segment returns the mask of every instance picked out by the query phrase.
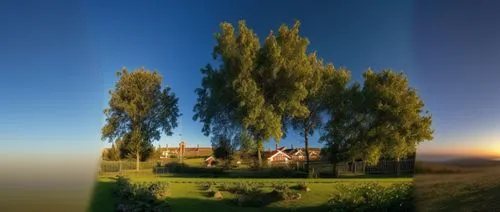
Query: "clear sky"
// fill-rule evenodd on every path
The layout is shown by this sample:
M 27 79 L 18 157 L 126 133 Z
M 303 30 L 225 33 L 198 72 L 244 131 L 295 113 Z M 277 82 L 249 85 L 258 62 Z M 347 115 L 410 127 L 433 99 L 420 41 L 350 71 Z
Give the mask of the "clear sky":
M 210 146 L 209 139 L 201 134 L 201 124 L 192 120 L 192 110 L 196 100 L 195 90 L 201 82 L 200 68 L 212 61 L 211 54 L 215 41 L 212 35 L 218 31 L 220 21 L 236 22 L 242 18 L 263 39 L 271 29 L 276 29 L 283 23 L 292 24 L 296 18 L 302 22 L 301 33 L 311 40 L 310 50 L 316 50 L 321 57 L 337 66 L 344 66 L 351 70 L 356 80 L 360 80 L 362 71 L 369 67 L 379 70 L 385 68 L 404 72 L 409 76 L 411 85 L 417 88 L 434 120 L 435 140 L 421 146 L 420 151 L 426 153 L 500 153 L 500 102 L 499 94 L 500 36 L 500 5 L 494 1 L 441 1 L 420 1 L 394 1 L 376 4 L 371 1 L 228 1 L 123 1 L 9 1 L 0 3 L 0 62 L 1 66 L 0 89 L 0 141 L 5 152 L 30 151 L 36 146 L 36 151 L 44 153 L 69 151 L 97 153 L 104 144 L 100 139 L 100 128 L 104 123 L 103 111 L 109 97 L 107 91 L 112 88 L 117 78 L 115 74 L 123 66 L 131 70 L 141 67 L 159 71 L 164 76 L 164 83 L 170 85 L 180 100 L 182 127 L 177 130 L 176 136 L 162 138 L 160 144 L 178 145 L 180 132 L 189 145 Z M 288 146 L 302 146 L 302 138 L 293 132 L 281 144 Z M 319 147 L 314 135 L 312 146 Z

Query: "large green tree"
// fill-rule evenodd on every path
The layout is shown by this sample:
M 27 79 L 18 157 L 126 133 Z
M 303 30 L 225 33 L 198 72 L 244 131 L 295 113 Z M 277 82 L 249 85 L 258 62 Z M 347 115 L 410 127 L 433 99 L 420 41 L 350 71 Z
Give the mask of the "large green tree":
M 402 73 L 396 73 L 390 70 L 384 70 L 380 72 L 375 72 L 370 69 L 363 74 L 364 80 L 364 84 L 363 91 L 365 98 L 364 104 L 367 108 L 368 113 L 374 117 L 368 139 L 378 141 L 384 154 L 382 155 L 396 160 L 396 174 L 400 175 L 400 167 L 399 163 L 400 159 L 416 152 L 416 148 L 418 144 L 424 141 L 433 139 L 432 118 L 428 111 L 424 111 L 424 102 L 418 95 L 417 90 L 409 85 L 407 76 Z
M 115 86 L 114 90 L 110 90 L 111 97 L 109 101 L 109 107 L 104 110 L 106 117 L 106 122 L 102 130 L 102 139 L 111 142 L 121 140 L 128 151 L 134 155 L 136 159 L 136 169 L 139 170 L 139 163 L 142 151 L 148 148 L 152 148 L 151 142 L 160 139 L 162 132 L 169 136 L 173 134 L 173 130 L 177 125 L 177 120 L 180 115 L 178 107 L 178 99 L 168 86 L 162 89 L 162 76 L 157 72 L 152 72 L 146 69 L 141 68 L 129 73 L 125 68 L 122 71 L 117 73 L 119 79 Z
M 335 157 L 331 160 L 335 165 L 341 155 L 343 159 L 362 159 L 370 164 L 376 164 L 381 157 L 388 157 L 396 160 L 396 174 L 400 174 L 399 160 L 404 157 L 415 152 L 418 144 L 426 140 L 431 140 L 433 132 L 431 127 L 432 117 L 428 112 L 423 110 L 424 104 L 417 94 L 416 89 L 409 86 L 408 79 L 404 74 L 386 70 L 375 72 L 370 69 L 363 73 L 364 80 L 362 89 L 359 83 L 354 83 L 342 92 L 334 92 L 337 88 L 330 87 L 330 91 L 326 97 L 325 105 L 330 116 L 321 139 L 326 142 L 330 151 Z
M 322 113 L 325 109 L 322 103 L 323 99 L 322 97 L 328 86 L 326 83 L 340 83 L 338 82 L 334 82 L 330 78 L 341 73 L 334 69 L 333 64 L 324 65 L 322 60 L 318 59 L 315 55 L 311 55 L 310 60 L 312 68 L 307 81 L 305 81 L 305 86 L 307 90 L 307 97 L 303 100 L 303 104 L 308 108 L 309 112 L 307 116 L 303 117 L 297 117 L 290 120 L 290 124 L 294 130 L 299 132 L 299 133 L 304 139 L 306 159 L 305 167 L 307 172 L 309 172 L 309 136 L 312 136 L 316 130 L 322 126 Z M 334 79 L 339 80 L 338 76 Z
M 221 64 L 217 69 L 208 64 L 202 71 L 204 77 L 202 81 L 202 87 L 196 90 L 198 101 L 194 108 L 194 120 L 199 120 L 204 124 L 203 131 L 208 136 L 221 125 L 230 124 L 238 125 L 248 131 L 256 142 L 259 165 L 262 164 L 261 152 L 265 141 L 272 139 L 279 143 L 284 134 L 284 120 L 300 117 L 306 117 L 309 113 L 308 106 L 303 102 L 309 92 L 306 86 L 308 80 L 311 76 L 313 65 L 310 58 L 315 56 L 306 51 L 309 44 L 307 39 L 299 35 L 299 24 L 298 20 L 291 28 L 285 25 L 280 26 L 277 34 L 271 31 L 261 47 L 258 36 L 251 29 L 247 27 L 244 21 L 239 21 L 237 30 L 229 23 L 224 22 L 220 26 L 222 31 L 215 35 L 217 43 L 213 53 L 214 59 L 218 59 Z
M 353 116 L 356 108 L 355 107 L 357 102 L 359 86 L 355 84 L 350 87 L 348 85 L 351 79 L 350 72 L 342 68 L 337 71 L 329 71 L 324 74 L 324 86 L 321 98 L 321 103 L 322 107 L 326 112 L 328 120 L 323 126 L 322 134 L 320 138 L 320 142 L 326 143 L 326 149 L 327 155 L 333 165 L 333 170 L 334 174 L 337 174 L 336 165 L 338 162 L 349 158 L 348 150 L 357 133 L 356 129 L 353 129 L 354 121 Z

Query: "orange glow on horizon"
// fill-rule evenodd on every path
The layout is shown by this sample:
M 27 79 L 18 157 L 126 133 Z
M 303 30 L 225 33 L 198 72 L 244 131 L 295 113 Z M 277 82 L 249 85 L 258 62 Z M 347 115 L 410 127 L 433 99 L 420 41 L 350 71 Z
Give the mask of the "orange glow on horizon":
M 479 148 L 451 147 L 443 147 L 439 148 L 433 147 L 422 147 L 417 150 L 417 155 L 418 153 L 429 154 L 435 154 L 452 155 L 463 156 L 482 157 L 486 157 L 499 158 L 500 156 L 500 148 Z

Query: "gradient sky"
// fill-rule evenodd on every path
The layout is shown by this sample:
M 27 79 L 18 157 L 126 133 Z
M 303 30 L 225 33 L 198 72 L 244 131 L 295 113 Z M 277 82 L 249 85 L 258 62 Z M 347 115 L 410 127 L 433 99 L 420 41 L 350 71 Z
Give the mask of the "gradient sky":
M 103 111 L 109 98 L 108 92 L 117 80 L 115 73 L 124 66 L 131 70 L 141 67 L 159 71 L 180 99 L 180 109 L 183 114 L 181 127 L 175 136 L 161 138 L 160 144 L 178 145 L 181 131 L 189 146 L 210 144 L 209 139 L 201 134 L 201 124 L 192 120 L 192 110 L 196 100 L 195 90 L 201 82 L 200 68 L 212 61 L 211 54 L 215 41 L 212 35 L 218 31 L 220 21 L 236 22 L 242 18 L 263 39 L 271 29 L 275 30 L 283 23 L 292 24 L 296 18 L 302 22 L 301 33 L 311 40 L 310 50 L 316 50 L 321 57 L 337 66 L 344 66 L 351 70 L 355 79 L 360 81 L 362 72 L 369 67 L 379 70 L 386 68 L 404 72 L 409 76 L 411 85 L 417 88 L 428 109 L 433 115 L 435 139 L 422 145 L 418 151 L 426 153 L 500 153 L 500 101 L 499 94 L 500 36 L 500 4 L 493 1 L 420 1 L 394 1 L 376 4 L 371 1 L 319 1 L 307 3 L 303 1 L 219 1 L 207 3 L 200 1 L 89 1 L 75 2 L 61 1 L 1 2 L 0 7 L 0 58 L 2 74 L 0 78 L 0 141 L 5 152 L 32 151 L 35 145 L 37 153 L 75 152 L 96 154 L 106 142 L 100 141 L 100 128 L 104 123 Z M 288 138 L 282 141 L 282 145 L 302 146 L 302 138 L 292 131 Z M 312 146 L 319 147 L 314 135 Z

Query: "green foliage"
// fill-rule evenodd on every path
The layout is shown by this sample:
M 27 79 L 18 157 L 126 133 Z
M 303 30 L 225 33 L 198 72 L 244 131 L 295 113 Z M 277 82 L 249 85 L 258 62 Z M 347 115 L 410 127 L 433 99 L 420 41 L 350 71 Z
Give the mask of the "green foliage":
M 105 149 L 102 156 L 103 160 L 112 161 L 118 161 L 120 158 L 120 154 L 119 147 L 118 147 L 113 143 L 110 149 Z
M 178 107 L 178 99 L 169 87 L 161 89 L 162 77 L 158 72 L 151 72 L 143 68 L 141 68 L 133 72 L 129 72 L 125 69 L 117 73 L 119 79 L 115 86 L 115 90 L 110 90 L 111 99 L 109 101 L 109 107 L 104 110 L 106 117 L 106 123 L 102 129 L 102 140 L 106 139 L 113 143 L 116 140 L 121 140 L 128 151 L 137 157 L 137 169 L 139 169 L 139 162 L 141 153 L 146 149 L 151 148 L 151 143 L 155 140 L 159 140 L 162 132 L 168 135 L 172 135 L 174 127 L 177 127 L 177 119 L 180 115 Z
M 291 188 L 298 190 L 304 190 L 304 191 L 308 189 L 308 187 L 305 182 L 301 182 Z
M 278 190 L 276 189 L 272 191 L 269 195 L 272 198 L 276 199 L 277 201 L 284 200 L 296 200 L 301 198 L 301 194 L 295 191 L 288 188 L 284 188 L 286 189 L 282 189 Z
M 228 191 L 232 193 L 239 194 L 247 194 L 258 193 L 260 192 L 260 188 L 259 187 L 256 183 L 248 182 L 245 182 L 241 183 L 236 183 L 235 186 L 231 187 Z
M 212 167 L 208 168 L 202 167 L 196 167 L 190 166 L 186 164 L 174 163 L 170 163 L 165 165 L 164 169 L 166 169 L 167 173 L 188 174 L 195 174 L 199 177 L 206 176 L 213 177 L 217 177 L 224 176 L 225 174 L 223 169 L 219 168 Z
M 344 160 L 362 159 L 370 164 L 376 164 L 382 156 L 398 160 L 410 154 L 415 153 L 417 145 L 421 142 L 432 139 L 433 131 L 431 127 L 432 117 L 427 112 L 423 112 L 424 103 L 417 95 L 416 89 L 410 87 L 406 76 L 401 73 L 397 74 L 389 70 L 376 73 L 370 69 L 363 74 L 364 80 L 363 87 L 356 82 L 347 87 L 344 80 L 337 81 L 343 83 L 331 84 L 326 90 L 328 91 L 324 97 L 324 103 L 330 119 L 326 125 L 320 140 L 326 143 L 330 157 L 333 163 Z
M 377 73 L 370 69 L 363 74 L 365 81 L 363 91 L 365 98 L 365 104 L 367 108 L 367 112 L 373 115 L 374 119 L 372 123 L 368 138 L 372 140 L 380 140 L 383 149 L 388 157 L 399 159 L 410 153 L 414 153 L 418 144 L 423 141 L 432 139 L 433 131 L 431 127 L 432 121 L 432 117 L 426 110 L 424 113 L 424 104 L 418 95 L 416 89 L 409 86 L 408 79 L 403 73 L 395 73 L 389 70 L 385 70 Z
M 307 84 L 311 84 L 311 78 L 316 67 L 315 54 L 306 53 L 310 41 L 299 35 L 300 22 L 296 22 L 291 28 L 285 25 L 280 26 L 276 35 L 272 31 L 267 37 L 262 47 L 256 34 L 251 29 L 247 27 L 244 21 L 239 21 L 237 32 L 231 24 L 225 22 L 220 25 L 221 31 L 215 35 L 217 43 L 213 53 L 214 59 L 219 59 L 222 64 L 218 69 L 208 65 L 202 70 L 203 78 L 201 88 L 196 89 L 198 101 L 194 108 L 194 120 L 200 120 L 203 124 L 203 131 L 207 136 L 228 126 L 233 127 L 241 127 L 248 130 L 257 144 L 259 161 L 261 163 L 260 152 L 263 146 L 263 142 L 272 138 L 279 142 L 284 134 L 284 128 L 283 121 L 290 118 L 305 117 L 310 113 L 304 102 L 308 95 Z
M 257 151 L 257 144 L 253 139 L 249 132 L 245 130 L 242 130 L 237 136 L 235 142 L 239 147 L 239 151 L 241 158 L 245 159 L 249 159 L 253 157 Z
M 415 207 L 413 193 L 413 185 L 408 183 L 402 184 L 397 184 L 387 187 L 382 186 L 376 183 L 367 183 L 357 186 L 344 186 L 344 188 L 334 195 L 329 201 L 330 211 L 414 211 Z
M 286 184 L 282 183 L 273 183 L 272 186 L 274 190 L 284 190 L 288 189 L 288 186 Z
M 214 153 L 215 158 L 223 160 L 230 161 L 231 160 L 234 153 L 233 147 L 229 138 L 226 137 L 221 135 L 219 135 L 212 138 L 212 145 L 214 149 Z
M 170 211 L 170 206 L 163 200 L 168 196 L 169 184 L 166 182 L 138 183 L 130 183 L 129 179 L 125 178 L 121 176 L 118 176 L 117 182 L 117 193 L 116 191 L 118 202 L 117 211 Z

